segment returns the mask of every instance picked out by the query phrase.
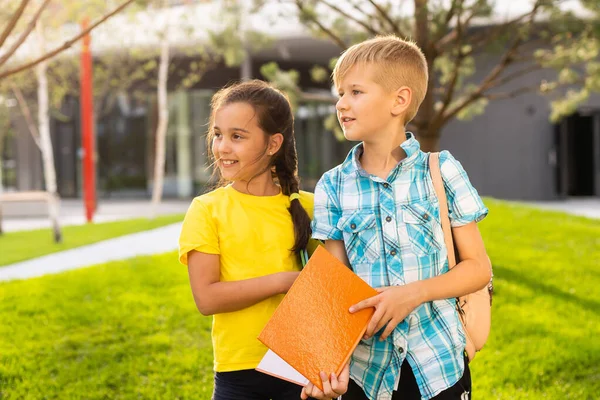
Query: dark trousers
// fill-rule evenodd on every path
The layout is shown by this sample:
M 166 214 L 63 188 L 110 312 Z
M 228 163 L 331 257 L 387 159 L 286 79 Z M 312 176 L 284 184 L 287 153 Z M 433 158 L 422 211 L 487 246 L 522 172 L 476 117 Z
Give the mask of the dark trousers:
M 392 400 L 421 400 L 421 395 L 413 371 L 406 359 L 401 366 L 401 375 L 399 384 L 397 390 L 393 392 Z M 468 365 L 468 359 L 465 358 L 465 368 L 464 373 L 460 380 L 454 385 L 435 396 L 432 400 L 471 400 L 471 377 Z M 368 400 L 362 389 L 351 379 L 349 385 L 347 393 L 342 396 L 342 400 Z
M 239 370 L 241 371 L 223 372 L 217 372 L 215 375 L 214 384 L 213 400 L 299 400 L 302 388 L 301 386 L 274 377 L 255 370 Z

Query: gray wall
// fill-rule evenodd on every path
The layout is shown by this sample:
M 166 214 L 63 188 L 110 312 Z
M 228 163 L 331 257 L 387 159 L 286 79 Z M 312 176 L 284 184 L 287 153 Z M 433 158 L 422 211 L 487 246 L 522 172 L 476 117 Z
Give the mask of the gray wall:
M 440 148 L 449 150 L 463 164 L 472 182 L 480 194 L 504 199 L 527 200 L 549 200 L 558 198 L 555 181 L 556 167 L 553 155 L 555 151 L 554 126 L 549 120 L 551 98 L 531 93 L 510 99 L 491 101 L 483 114 L 468 121 L 453 120 L 443 130 Z M 502 88 L 501 92 L 538 83 L 543 79 L 552 79 L 554 74 L 550 71 L 543 71 L 538 73 L 534 73 Z M 489 71 L 491 62 L 487 58 L 478 60 L 478 71 Z M 585 106 L 600 108 L 600 96 L 594 96 Z M 480 81 L 483 77 L 480 72 L 475 77 Z

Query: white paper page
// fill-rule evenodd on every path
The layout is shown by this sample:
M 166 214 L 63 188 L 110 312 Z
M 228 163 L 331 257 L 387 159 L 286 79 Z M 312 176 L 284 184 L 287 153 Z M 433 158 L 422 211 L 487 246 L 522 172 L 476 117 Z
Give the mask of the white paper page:
M 261 372 L 280 378 L 299 385 L 304 386 L 309 383 L 309 380 L 303 376 L 275 353 L 270 350 L 268 350 L 256 369 Z

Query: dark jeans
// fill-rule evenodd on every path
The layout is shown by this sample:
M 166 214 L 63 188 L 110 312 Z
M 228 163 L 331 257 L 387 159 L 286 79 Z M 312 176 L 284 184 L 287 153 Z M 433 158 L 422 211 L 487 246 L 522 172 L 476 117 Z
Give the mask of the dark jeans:
M 393 392 L 392 400 L 421 400 L 421 395 L 413 371 L 406 359 L 401 366 L 401 375 L 399 384 L 397 390 Z M 432 400 L 471 400 L 471 379 L 470 370 L 468 366 L 468 360 L 465 356 L 465 368 L 464 373 L 460 380 L 454 385 L 435 396 Z M 351 379 L 349 385 L 347 393 L 342 396 L 342 400 L 368 400 L 362 389 Z
M 214 384 L 213 400 L 299 400 L 302 388 L 301 386 L 274 377 L 255 370 L 239 370 L 241 371 L 223 372 L 217 372 L 215 375 Z

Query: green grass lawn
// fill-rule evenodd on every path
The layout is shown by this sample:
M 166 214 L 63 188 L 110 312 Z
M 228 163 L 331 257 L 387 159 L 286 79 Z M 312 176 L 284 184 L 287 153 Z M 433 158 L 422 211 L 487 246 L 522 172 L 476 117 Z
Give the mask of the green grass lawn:
M 90 244 L 104 240 L 124 235 L 153 229 L 183 220 L 183 214 L 172 214 L 174 215 L 159 216 L 152 220 L 146 218 L 132 219 L 119 221 L 62 227 L 63 241 L 59 244 L 54 243 L 50 228 L 37 230 L 10 232 L 0 235 L 0 267 L 6 265 L 56 252 Z
M 138 258 L 26 281 L 0 283 L 0 398 L 13 399 L 209 399 L 212 388 L 210 318 L 204 318 L 195 310 L 185 268 L 177 264 L 175 252 L 159 256 Z M 485 349 L 472 364 L 475 399 L 597 399 L 600 387 L 600 222 L 556 213 L 541 212 L 489 200 L 491 215 L 480 226 L 495 267 L 496 294 L 494 299 L 492 335 Z

